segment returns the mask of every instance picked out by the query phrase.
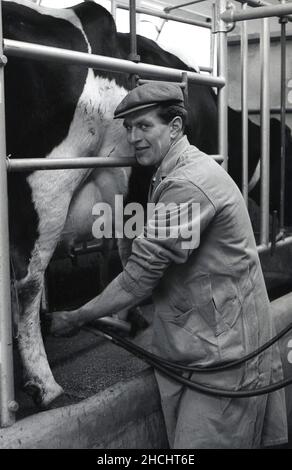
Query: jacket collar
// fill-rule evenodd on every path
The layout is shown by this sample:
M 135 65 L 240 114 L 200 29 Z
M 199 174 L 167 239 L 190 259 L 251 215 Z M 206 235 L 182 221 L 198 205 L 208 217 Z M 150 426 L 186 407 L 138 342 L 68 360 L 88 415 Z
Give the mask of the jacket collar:
M 189 142 L 186 135 L 185 135 L 180 139 L 172 146 L 171 146 L 169 150 L 162 161 L 159 168 L 158 167 L 157 173 L 162 179 L 166 176 L 173 170 L 177 163 L 180 157 L 190 146 Z

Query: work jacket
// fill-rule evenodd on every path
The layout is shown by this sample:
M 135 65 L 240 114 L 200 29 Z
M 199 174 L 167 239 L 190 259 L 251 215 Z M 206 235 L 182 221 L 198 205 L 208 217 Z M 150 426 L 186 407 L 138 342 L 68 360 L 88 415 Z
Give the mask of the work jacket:
M 167 153 L 156 173 L 149 196 L 151 203 L 175 204 L 174 208 L 164 214 L 150 217 L 143 233 L 134 240 L 131 255 L 119 281 L 124 289 L 142 298 L 152 293 L 155 307 L 153 330 L 153 351 L 167 359 L 187 365 L 210 366 L 237 359 L 255 350 L 274 335 L 273 319 L 248 212 L 239 189 L 224 169 L 212 158 L 190 145 L 185 135 Z M 210 397 L 186 388 L 161 375 L 157 375 L 169 439 L 171 447 L 201 448 L 206 447 L 255 447 L 279 444 L 287 440 L 287 429 L 284 390 L 260 397 L 235 399 Z M 229 371 L 204 374 L 186 374 L 205 385 L 234 390 L 263 387 L 283 378 L 279 349 L 276 345 L 243 365 Z M 169 232 L 164 236 L 155 236 L 155 229 L 160 225 L 169 226 Z M 187 208 L 188 214 L 181 225 L 179 215 Z M 186 238 L 186 228 L 193 232 L 193 239 Z M 176 236 L 168 236 L 172 227 L 177 229 Z

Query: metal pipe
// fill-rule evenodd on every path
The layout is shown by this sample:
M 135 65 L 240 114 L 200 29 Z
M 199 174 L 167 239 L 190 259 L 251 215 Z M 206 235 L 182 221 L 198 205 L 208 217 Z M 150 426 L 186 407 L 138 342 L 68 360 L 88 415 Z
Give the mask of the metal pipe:
M 210 64 L 213 70 L 213 72 L 212 72 L 214 76 L 218 75 L 217 63 L 218 59 L 218 41 L 216 24 L 217 20 L 216 16 L 217 8 L 215 3 L 213 1 L 212 6 L 212 19 L 211 40 L 211 47 L 210 54 L 211 60 Z
M 2 28 L 2 2 L 0 1 L 0 186 L 1 190 L 0 195 L 0 292 L 0 423 L 1 427 L 6 427 L 12 425 L 15 420 L 11 406 L 14 402 L 13 360 L 12 328 L 11 321 L 10 273 L 9 241 L 8 222 L 8 204 L 7 181 L 7 176 L 5 160 L 6 156 L 6 141 L 5 118 L 4 87 L 4 73 L 5 59 L 3 55 L 2 40 L 3 35 Z
M 65 159 L 28 158 L 22 159 L 6 159 L 7 171 L 12 172 L 43 170 L 53 170 L 70 169 L 85 168 L 108 167 L 117 167 L 136 166 L 138 161 L 133 157 L 92 157 L 87 158 Z
M 116 16 L 117 4 L 116 0 L 111 0 L 111 13 L 115 22 L 116 22 Z
M 223 166 L 227 171 L 228 167 L 228 95 L 227 80 L 225 86 L 218 91 L 218 127 L 219 147 L 219 151 L 218 153 L 222 155 L 224 159 Z M 217 25 L 216 32 L 218 40 L 218 66 L 217 70 L 219 75 L 226 78 L 228 73 L 227 66 L 227 35 L 226 26 L 219 16 L 226 7 L 226 0 L 219 0 L 216 4 L 216 11 Z
M 200 72 L 204 72 L 213 73 L 213 67 L 211 66 L 207 67 L 209 66 L 202 66 L 198 65 L 198 67 L 200 71 Z
M 216 46 L 215 39 L 216 37 L 213 30 L 213 24 L 210 33 L 210 67 L 213 74 L 215 75 L 217 71 L 216 68 Z M 213 18 L 215 17 L 215 13 L 214 2 L 212 5 L 212 16 Z M 200 70 L 203 70 L 201 67 Z
M 246 205 L 248 205 L 248 101 L 247 97 L 248 91 L 248 76 L 247 72 L 248 64 L 248 45 L 247 26 L 247 22 L 242 22 L 241 27 L 241 95 L 242 124 L 242 192 Z M 242 9 L 246 9 L 246 4 L 242 4 Z
M 138 57 L 137 56 L 137 45 L 136 24 L 136 0 L 129 0 L 130 2 L 129 16 L 130 32 L 130 55 L 129 60 L 135 61 L 139 61 Z
M 271 4 L 267 2 L 260 0 L 235 0 L 238 2 L 242 4 L 246 3 L 249 6 L 254 7 L 271 6 Z M 292 16 L 286 16 L 286 18 L 290 21 L 292 21 Z
M 164 19 L 179 22 L 196 26 L 204 28 L 211 28 L 210 18 L 208 17 L 203 17 L 207 19 L 205 21 L 195 20 L 190 19 L 181 17 L 175 15 L 171 15 L 166 13 L 160 12 L 156 10 L 147 9 L 142 7 L 137 7 L 136 9 L 136 13 L 138 13 L 153 16 Z M 128 10 L 130 6 L 119 3 L 118 2 L 117 7 L 118 8 Z M 202 16 L 204 15 L 199 15 Z
M 283 240 L 277 241 L 276 244 L 277 249 L 285 248 L 286 247 L 292 244 L 292 236 L 289 236 Z M 267 244 L 261 244 L 257 246 L 257 249 L 259 254 L 270 251 L 272 246 L 272 243 L 270 242 Z
M 248 6 L 255 7 L 267 6 L 269 5 L 268 3 L 261 0 L 235 0 L 238 2 L 242 4 L 247 4 Z
M 139 85 L 141 85 L 149 83 L 157 83 L 157 81 L 155 80 L 139 79 L 138 81 Z M 170 83 L 175 84 L 179 86 L 183 89 L 185 89 L 187 85 L 186 83 L 182 81 L 178 82 L 167 82 L 167 81 L 164 83 Z
M 261 26 L 261 106 L 261 193 L 260 242 L 262 244 L 267 245 L 269 241 L 269 207 L 270 185 L 270 114 L 269 110 L 270 104 L 270 90 L 269 67 L 270 46 L 269 21 L 267 18 L 263 18 Z
M 47 159 L 43 158 L 7 159 L 6 160 L 7 171 L 12 172 L 19 172 L 43 170 L 56 170 L 71 169 L 86 168 L 109 167 L 129 167 L 138 166 L 138 164 L 135 157 L 94 157 L 70 159 Z M 221 163 L 222 159 L 221 155 L 210 155 L 213 159 Z
M 285 180 L 286 158 L 286 91 L 286 27 L 287 19 L 282 17 L 279 21 L 281 25 L 281 78 L 280 76 L 281 84 L 281 92 L 280 96 L 281 104 L 281 113 L 280 117 L 281 129 L 281 146 L 280 169 L 280 209 L 279 216 L 280 230 L 283 231 L 284 230 L 285 208 Z
M 186 3 L 176 5 L 169 7 L 164 8 L 164 11 L 167 13 L 175 9 L 178 9 L 187 6 L 203 2 L 206 0 L 193 0 Z
M 181 73 L 185 71 L 177 69 L 141 63 L 136 63 L 126 60 L 74 51 L 53 47 L 5 39 L 4 46 L 5 53 L 12 56 L 37 60 L 43 59 L 64 64 L 78 65 L 103 70 L 114 72 L 136 73 L 140 75 L 148 75 L 162 79 L 168 79 L 181 80 Z M 209 76 L 194 72 L 188 72 L 188 80 L 199 84 L 220 87 L 224 86 L 225 80 L 221 77 L 217 77 Z
M 248 9 L 244 12 L 235 10 L 233 8 L 229 8 L 222 13 L 221 18 L 224 22 L 229 23 L 247 20 L 251 19 L 266 18 L 276 16 L 284 16 L 292 13 L 292 3 L 287 4 L 266 6 L 259 7 L 261 8 Z
M 128 59 L 136 63 L 140 62 L 140 57 L 137 53 L 137 44 L 136 21 L 136 0 L 129 0 L 130 4 L 129 14 L 130 34 L 130 53 Z M 137 85 L 137 78 L 138 78 L 136 74 L 132 74 L 131 77 L 131 87 L 132 89 L 136 87 Z
M 270 113 L 273 114 L 281 114 L 281 107 L 274 107 L 270 108 Z M 255 115 L 260 114 L 260 109 L 252 108 L 248 111 L 250 115 Z M 285 112 L 286 114 L 290 114 L 292 113 L 292 109 L 290 106 L 289 108 L 285 108 Z M 240 111 L 239 109 L 238 111 Z

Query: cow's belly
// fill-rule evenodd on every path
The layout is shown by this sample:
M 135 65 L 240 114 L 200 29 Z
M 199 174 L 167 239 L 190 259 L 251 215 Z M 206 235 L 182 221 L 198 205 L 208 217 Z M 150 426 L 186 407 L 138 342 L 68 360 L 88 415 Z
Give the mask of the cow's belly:
M 85 242 L 96 240 L 96 244 L 102 245 L 102 239 L 95 239 L 93 233 L 92 229 L 97 216 L 93 214 L 93 208 L 99 203 L 105 203 L 109 204 L 113 216 L 113 220 L 108 219 L 108 224 L 114 225 L 115 205 L 115 196 L 119 195 L 125 197 L 127 193 L 128 180 L 130 172 L 130 168 L 101 168 L 93 171 L 89 178 L 83 183 L 74 196 L 70 205 L 65 225 L 59 242 L 56 251 L 55 256 L 63 256 L 71 251 L 72 247 Z

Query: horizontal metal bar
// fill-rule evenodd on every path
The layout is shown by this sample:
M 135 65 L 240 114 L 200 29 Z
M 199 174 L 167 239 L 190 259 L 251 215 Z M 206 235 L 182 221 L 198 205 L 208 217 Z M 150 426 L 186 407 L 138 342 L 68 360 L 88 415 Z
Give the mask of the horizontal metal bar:
M 193 0 L 186 3 L 179 4 L 164 8 L 164 10 L 167 14 L 168 13 L 173 10 L 183 8 L 183 7 L 192 5 L 206 1 L 207 0 Z
M 13 159 L 7 159 L 7 171 L 12 172 L 30 171 L 39 170 L 73 169 L 82 168 L 111 167 L 115 167 L 136 166 L 138 161 L 133 157 L 94 157 L 90 158 L 62 159 L 33 158 Z
M 292 13 L 292 4 L 291 3 L 287 4 L 282 4 L 278 5 L 264 6 L 259 8 L 249 9 L 243 11 L 237 10 L 230 8 L 226 10 L 221 16 L 222 20 L 228 23 L 247 20 L 251 19 L 266 18 L 276 16 L 284 16 Z
M 53 47 L 5 39 L 4 40 L 4 51 L 7 55 L 16 57 L 27 58 L 37 60 L 47 60 L 67 64 L 84 66 L 106 71 L 119 72 L 123 72 L 141 75 L 149 75 L 155 78 L 166 79 L 173 79 L 179 81 L 182 79 L 182 72 L 187 72 L 189 82 L 193 82 L 204 85 L 221 88 L 225 85 L 225 79 L 222 77 L 215 77 L 193 72 L 177 69 L 147 64 L 141 63 L 136 63 L 126 60 L 74 51 Z
M 145 8 L 141 7 L 137 7 L 136 9 L 136 13 L 141 14 L 143 14 L 153 16 L 167 20 L 188 24 L 199 27 L 211 29 L 211 18 L 209 17 L 204 17 L 206 21 L 194 20 L 190 19 L 181 17 L 158 11 L 159 10 Z M 121 3 L 117 3 L 117 8 L 127 10 L 129 9 L 129 6 Z M 204 15 L 200 15 L 198 16 L 202 16 Z
M 248 110 L 248 114 L 253 115 L 254 115 L 260 114 L 260 109 L 258 108 L 252 108 Z M 273 114 L 280 114 L 281 112 L 281 108 L 279 107 L 272 107 L 274 108 L 270 108 L 270 113 Z M 292 108 L 290 107 L 288 109 L 287 107 L 285 111 L 287 114 L 291 114 L 292 112 Z M 241 112 L 241 109 L 237 109 L 234 111 Z
M 267 2 L 260 0 L 235 0 L 238 2 L 242 4 L 247 4 L 248 6 L 255 7 L 270 6 L 271 4 Z
M 122 156 L 120 157 L 92 157 L 86 158 L 64 159 L 33 158 L 13 159 L 7 157 L 6 162 L 7 172 L 17 172 L 41 170 L 52 170 L 71 169 L 86 168 L 109 167 L 126 167 L 139 166 L 135 157 L 128 157 Z M 222 162 L 224 158 L 220 155 L 210 155 L 216 162 Z
M 103 246 L 102 241 L 101 243 L 89 244 L 86 243 L 84 247 L 84 243 L 82 246 L 73 246 L 71 252 L 72 256 L 76 256 L 84 254 L 88 254 L 93 253 L 100 252 L 103 250 Z
M 266 4 L 260 0 L 234 0 L 237 2 L 243 4 L 247 4 L 248 6 L 255 7 L 266 6 Z
M 242 4 L 247 4 L 248 6 L 255 7 L 270 6 L 272 5 L 268 2 L 267 2 L 260 0 L 235 0 L 238 2 Z M 292 16 L 290 15 L 288 15 L 286 16 L 289 21 L 292 21 Z
M 200 71 L 200 72 L 204 72 L 213 73 L 213 67 L 203 66 L 198 65 L 198 67 Z
M 282 248 L 288 246 L 292 244 L 292 236 L 289 236 L 282 240 L 276 242 L 276 247 L 278 248 Z M 268 245 L 262 244 L 257 246 L 257 249 L 259 254 L 262 253 L 269 251 L 271 248 L 272 244 L 271 241 Z
M 142 85 L 150 83 L 157 83 L 157 81 L 155 80 L 139 79 L 138 80 L 138 84 L 141 85 Z M 166 83 L 170 83 L 175 84 L 179 86 L 183 89 L 186 88 L 186 83 L 182 82 L 164 82 Z

